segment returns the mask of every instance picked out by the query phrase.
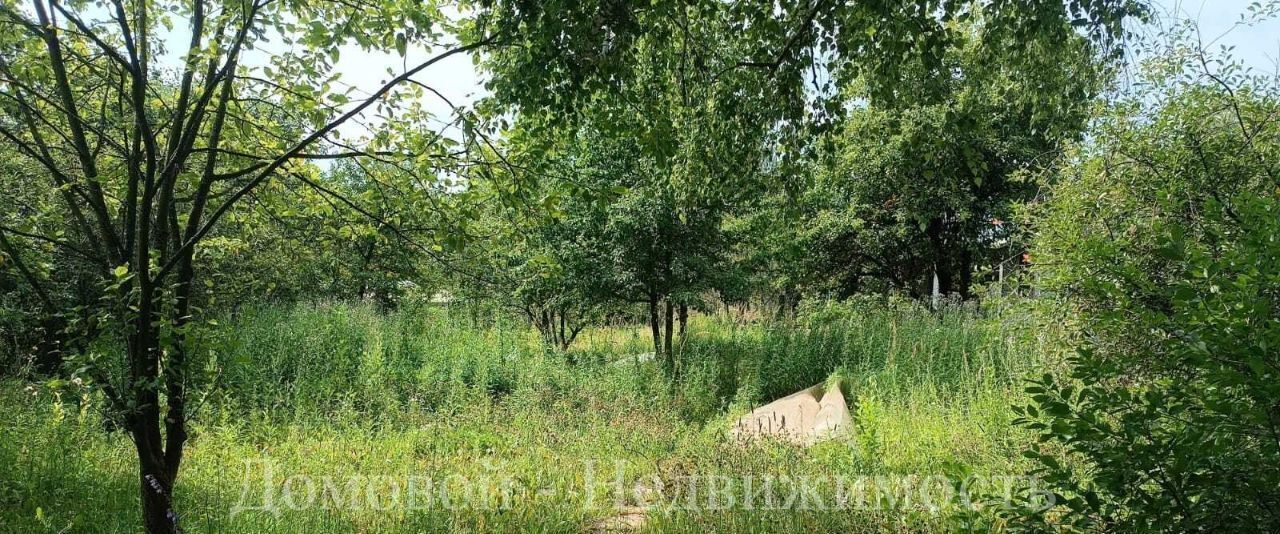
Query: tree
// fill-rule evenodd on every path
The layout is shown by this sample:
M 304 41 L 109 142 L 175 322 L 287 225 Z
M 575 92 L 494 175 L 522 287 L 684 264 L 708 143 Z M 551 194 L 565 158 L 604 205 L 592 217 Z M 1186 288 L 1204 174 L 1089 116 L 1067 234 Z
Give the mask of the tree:
M 426 192 L 443 197 L 448 195 L 441 185 L 424 185 L 424 191 L 406 191 L 395 171 L 382 162 L 337 160 L 329 169 L 307 177 L 309 184 L 296 177 L 288 181 L 271 181 L 260 185 L 202 244 L 204 278 L 218 287 L 216 295 L 193 295 L 194 304 L 206 309 L 215 304 L 212 299 L 231 304 L 264 298 L 287 302 L 307 299 L 368 300 L 387 308 L 395 306 L 408 289 L 418 285 L 430 285 L 426 271 L 427 258 L 416 248 L 405 243 L 399 234 L 404 233 L 429 242 L 441 242 L 456 229 L 447 210 L 422 208 L 426 200 L 413 195 Z
M 1091 139 L 1070 155 L 1070 164 L 1046 204 L 1038 207 L 1034 255 L 1048 288 L 1063 297 L 1080 324 L 1077 352 L 1067 360 L 1065 373 L 1046 375 L 1030 384 L 1031 404 L 1020 409 L 1020 423 L 1039 433 L 1039 440 L 1063 447 L 1069 462 L 1039 446 L 1027 452 L 1059 499 L 1052 513 L 1077 526 L 1110 530 L 1183 531 L 1275 530 L 1280 527 L 1280 391 L 1277 387 L 1280 297 L 1280 220 L 1276 189 L 1280 184 L 1280 93 L 1271 77 L 1252 77 L 1232 60 L 1204 53 L 1193 28 L 1181 24 L 1171 36 L 1171 42 L 1145 63 L 1140 88 L 1108 109 Z M 1259 13 L 1276 13 L 1274 4 Z
M 772 3 L 569 1 L 462 2 L 474 15 L 459 27 L 444 18 L 439 4 L 392 0 L 374 3 L 250 0 L 214 4 L 196 0 L 69 2 L 35 0 L 28 6 L 2 0 L 0 18 L 0 134 L 26 165 L 24 176 L 40 179 L 38 211 L 7 214 L 3 233 L 6 262 L 53 317 L 66 307 L 54 295 L 72 294 L 82 313 L 67 321 L 90 335 L 119 338 L 124 357 L 88 359 L 83 366 L 136 444 L 144 525 L 154 533 L 178 529 L 171 498 L 184 453 L 192 334 L 198 324 L 195 288 L 208 259 L 204 247 L 267 184 L 283 181 L 305 187 L 377 223 L 374 237 L 386 231 L 429 258 L 461 244 L 452 224 L 410 233 L 399 215 L 415 205 L 434 210 L 441 190 L 456 198 L 502 157 L 462 113 L 463 144 L 422 128 L 426 115 L 418 100 L 440 95 L 414 77 L 450 55 L 493 51 L 482 58 L 500 109 L 537 123 L 600 130 L 616 142 L 640 140 L 633 161 L 654 166 L 643 188 L 656 202 L 627 205 L 666 213 L 654 227 L 682 240 L 715 229 L 722 214 L 750 189 L 762 161 L 794 159 L 809 127 L 841 112 L 837 99 L 809 103 L 805 83 L 816 82 L 822 95 L 868 71 L 874 91 L 885 91 L 904 55 L 917 55 L 936 72 L 947 20 L 969 12 L 969 2 L 833 3 L 823 0 L 779 8 Z M 1051 41 L 1073 33 L 1063 22 L 1075 19 L 1100 42 L 1109 42 L 1136 4 L 1129 0 L 1074 0 L 1067 2 L 991 2 L 993 34 Z M 346 44 L 407 55 L 412 44 L 444 50 L 395 74 L 366 96 L 339 88 L 332 66 Z M 644 283 L 667 302 L 667 330 L 670 339 L 672 295 L 685 299 L 699 287 L 704 256 L 693 240 L 670 250 L 691 261 L 653 263 L 669 273 Z M 343 159 L 378 162 L 397 172 L 366 174 L 368 181 L 348 189 L 327 186 L 315 162 Z M 56 256 L 105 292 L 102 300 L 66 290 L 82 279 L 28 263 L 43 255 Z M 389 212 L 365 207 L 366 186 L 394 186 L 394 194 L 374 193 L 373 199 L 405 198 Z M 189 42 L 173 61 L 165 59 L 166 27 L 189 29 Z M 352 140 L 339 128 L 376 112 L 379 124 L 375 134 Z M 481 144 L 492 151 L 473 165 L 458 161 Z M 498 195 L 518 195 L 520 187 L 497 187 Z M 254 50 L 271 58 L 255 68 Z
M 452 252 L 457 270 L 450 278 L 460 295 L 471 299 L 495 302 L 527 319 L 538 331 L 546 345 L 563 351 L 568 349 L 587 325 L 601 318 L 608 307 L 607 300 L 600 297 L 599 284 L 608 274 L 597 242 L 586 240 L 597 220 L 598 206 L 589 190 L 563 197 L 559 192 L 565 185 L 554 171 L 547 167 L 553 162 L 543 158 L 528 158 L 519 147 L 519 133 L 507 138 L 507 161 L 520 167 L 519 172 L 538 172 L 539 180 L 529 185 L 538 189 L 527 197 L 541 199 L 536 204 L 491 202 L 481 203 L 476 232 L 479 237 L 463 248 Z
M 970 298 L 973 272 L 1021 253 L 1014 214 L 1018 205 L 1031 200 L 1040 187 L 1035 174 L 1054 164 L 1066 143 L 1080 136 L 1104 72 L 1103 58 L 1097 58 L 1080 35 L 1050 47 L 1034 44 L 1025 48 L 1022 61 L 1011 63 L 988 47 L 1013 48 L 1013 42 L 993 42 L 981 17 L 967 23 L 954 25 L 941 61 L 950 75 L 933 76 L 921 67 L 902 66 L 906 74 L 893 95 L 850 94 L 863 100 L 832 143 L 836 154 L 803 199 L 816 223 L 806 230 L 805 241 L 818 257 L 815 265 L 828 290 L 843 297 L 860 291 L 897 290 L 920 296 L 928 294 L 935 274 L 941 293 Z
M 664 167 L 615 133 L 606 133 L 584 125 L 552 143 L 556 148 L 533 147 L 521 123 L 508 132 L 506 158 L 520 172 L 538 175 L 536 197 L 543 199 L 539 204 L 490 207 L 489 223 L 483 232 L 493 237 L 484 244 L 465 251 L 474 270 L 495 273 L 492 279 L 464 285 L 506 303 L 531 320 L 551 346 L 566 347 L 587 322 L 601 318 L 606 312 L 634 304 L 647 304 L 656 353 L 671 354 L 677 321 L 683 333 L 689 307 L 699 305 L 702 293 L 715 289 L 724 267 L 725 245 L 720 228 L 720 214 L 705 206 L 681 208 Z
M 522 119 L 567 125 L 590 124 L 637 141 L 639 153 L 662 169 L 676 203 L 676 213 L 702 202 L 722 216 L 753 196 L 785 188 L 761 183 L 761 176 L 778 177 L 777 169 L 805 168 L 800 163 L 814 154 L 817 139 L 846 116 L 850 94 L 894 104 L 885 110 L 933 106 L 918 116 L 921 130 L 945 122 L 948 132 L 965 132 L 989 109 L 966 105 L 958 119 L 944 105 L 948 95 L 965 96 L 964 84 L 1008 80 L 1012 72 L 1025 76 L 1038 112 L 1064 104 L 1049 77 L 1065 72 L 1049 58 L 1064 42 L 1087 49 L 1088 54 L 1114 55 L 1124 18 L 1144 14 L 1140 3 L 1123 0 L 1057 2 L 831 2 L 819 0 L 781 5 L 753 2 L 663 2 L 636 4 L 601 0 L 584 2 L 483 2 L 476 19 L 515 30 L 521 45 L 495 51 L 483 61 L 495 99 Z M 953 71 L 962 60 L 953 56 L 969 42 L 968 55 L 981 54 L 989 61 L 960 81 L 953 80 Z M 991 146 L 992 155 L 965 153 L 936 165 L 1026 156 Z M 951 187 L 953 204 L 990 200 L 980 186 Z M 943 248 L 944 235 L 957 233 L 943 213 L 932 216 L 935 253 Z M 938 262 L 957 273 L 967 273 L 974 259 L 960 257 Z M 966 35 L 955 28 L 980 15 L 982 29 Z M 974 221 L 966 220 L 962 236 L 979 234 Z M 1053 117 L 1034 117 L 1016 124 L 1053 123 Z M 779 290 L 792 303 L 798 297 L 793 286 Z M 868 129 L 887 126 L 862 115 Z M 928 100 L 912 101 L 910 93 L 927 92 Z M 650 313 L 657 340 L 659 313 Z M 919 173 L 903 173 L 901 181 L 921 178 Z M 975 143 L 947 143 L 972 150 Z M 907 143 L 919 147 L 931 138 Z M 919 198 L 921 205 L 937 199 Z M 1075 102 L 1087 95 L 1071 95 Z
M 656 353 L 661 354 L 668 370 L 674 374 L 673 340 L 677 327 L 683 333 L 689 308 L 699 306 L 703 293 L 714 288 L 723 270 L 725 244 L 720 226 L 724 215 L 747 198 L 767 151 L 767 143 L 777 115 L 759 81 L 736 72 L 715 73 L 706 66 L 741 44 L 728 23 L 731 6 L 710 6 L 706 9 L 682 8 L 669 12 L 680 24 L 654 27 L 654 32 L 635 36 L 633 64 L 628 67 L 629 81 L 576 106 L 573 111 L 531 108 L 523 96 L 505 93 L 499 86 L 493 100 L 496 113 L 518 113 L 516 128 L 535 139 L 553 139 L 537 158 L 563 158 L 575 181 L 564 183 L 580 191 L 619 191 L 593 219 L 579 218 L 573 230 L 580 241 L 600 244 L 597 253 L 609 268 L 591 293 L 602 299 L 646 304 Z M 503 49 L 481 63 L 497 77 L 515 76 L 509 61 L 516 59 Z
M 355 98 L 334 86 L 332 67 L 343 45 L 351 43 L 368 50 L 397 50 L 404 56 L 409 43 L 439 44 L 449 24 L 433 5 L 390 1 L 367 7 L 343 2 L 276 2 L 257 0 L 212 4 L 201 1 L 134 2 L 119 0 L 102 5 L 36 0 L 28 7 L 7 1 L 0 5 L 0 137 L 21 157 L 28 176 L 39 179 L 44 203 L 22 223 L 23 213 L 8 213 L 2 236 L 6 255 L 52 317 L 61 311 L 46 285 L 58 274 L 21 265 L 20 242 L 86 267 L 106 293 L 105 305 L 96 304 L 87 319 L 89 334 L 122 338 L 124 358 L 88 361 L 85 368 L 136 445 L 144 524 L 149 532 L 175 532 L 178 517 L 170 502 L 186 444 L 189 347 L 185 341 L 195 326 L 193 300 L 204 241 L 264 184 L 284 176 L 335 197 L 315 180 L 319 170 L 307 162 L 351 158 L 391 161 L 405 171 L 404 179 L 435 181 L 452 157 L 439 136 L 423 135 L 415 124 L 426 115 L 417 99 L 430 89 L 412 78 L 448 56 L 477 50 L 495 40 L 483 27 L 471 28 L 476 40 L 442 47 L 443 51 L 396 74 L 370 94 Z M 372 109 L 396 114 L 368 139 L 342 140 L 338 128 Z M 163 60 L 166 29 L 174 24 L 190 29 L 189 44 L 172 66 Z M 246 67 L 254 49 L 275 52 L 264 67 Z M 407 182 L 402 190 L 430 193 Z M 57 218 L 58 227 L 41 222 Z

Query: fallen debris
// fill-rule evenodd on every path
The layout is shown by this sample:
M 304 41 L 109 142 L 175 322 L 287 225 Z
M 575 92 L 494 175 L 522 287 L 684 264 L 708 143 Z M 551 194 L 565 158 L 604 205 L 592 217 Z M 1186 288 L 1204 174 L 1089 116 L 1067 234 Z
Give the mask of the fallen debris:
M 772 437 L 800 445 L 809 445 L 821 439 L 825 439 L 852 427 L 852 421 L 845 398 L 837 380 L 830 384 L 819 384 L 774 401 L 743 416 L 735 422 L 731 436 L 739 442 L 766 436 Z

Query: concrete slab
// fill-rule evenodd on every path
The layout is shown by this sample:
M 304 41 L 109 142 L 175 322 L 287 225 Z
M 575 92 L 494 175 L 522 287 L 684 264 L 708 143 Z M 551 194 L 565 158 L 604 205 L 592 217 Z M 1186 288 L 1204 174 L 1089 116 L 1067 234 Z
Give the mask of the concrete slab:
M 762 406 L 743 416 L 734 423 L 731 435 L 735 440 L 742 441 L 768 436 L 799 445 L 809 445 L 820 439 L 825 439 L 852 428 L 852 420 L 844 397 L 837 383 L 829 387 L 824 383 L 805 389 Z

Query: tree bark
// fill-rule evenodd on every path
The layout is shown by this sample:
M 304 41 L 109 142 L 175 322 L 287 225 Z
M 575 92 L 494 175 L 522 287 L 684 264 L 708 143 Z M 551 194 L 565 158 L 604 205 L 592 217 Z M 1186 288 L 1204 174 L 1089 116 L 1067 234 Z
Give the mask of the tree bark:
M 681 342 L 681 346 L 683 346 L 687 331 L 688 315 L 688 305 L 682 303 L 679 307 L 679 314 L 678 318 L 679 322 L 679 337 Z
M 669 371 L 668 376 L 675 377 L 677 368 L 674 351 L 672 349 L 672 344 L 674 325 L 674 315 L 673 304 L 669 296 L 665 298 L 665 328 L 663 346 L 664 357 Z
M 163 455 L 153 448 L 156 444 L 139 437 L 135 428 L 135 443 L 139 459 L 140 473 L 140 493 L 142 504 L 143 523 L 148 534 L 167 534 L 180 532 L 177 524 L 178 518 L 172 507 L 172 480 L 165 475 L 166 471 L 178 471 L 163 465 Z
M 178 458 L 170 466 L 166 461 L 166 454 L 161 432 L 158 384 L 152 381 L 148 383 L 137 383 L 133 386 L 137 407 L 127 417 L 130 432 L 139 461 L 140 496 L 144 526 L 149 534 L 178 532 L 177 516 L 172 507 L 172 488 L 178 469 Z M 140 376 L 155 376 L 157 362 L 153 359 L 158 353 L 158 338 L 150 334 L 150 328 L 131 336 L 131 359 L 144 369 Z M 145 313 L 139 313 L 137 319 L 138 323 L 151 321 L 153 317 L 148 307 L 142 307 Z M 172 440 L 182 436 L 169 436 Z
M 566 322 L 564 309 L 559 312 L 559 321 L 557 343 L 562 351 L 568 348 L 566 328 Z
M 653 341 L 655 355 L 662 356 L 662 339 L 658 297 L 656 294 L 651 292 L 649 296 L 649 320 Z
M 935 217 L 929 221 L 926 231 L 933 254 L 932 262 L 938 281 L 940 294 L 944 297 L 954 291 L 954 275 L 944 236 L 945 228 L 945 220 L 941 217 Z

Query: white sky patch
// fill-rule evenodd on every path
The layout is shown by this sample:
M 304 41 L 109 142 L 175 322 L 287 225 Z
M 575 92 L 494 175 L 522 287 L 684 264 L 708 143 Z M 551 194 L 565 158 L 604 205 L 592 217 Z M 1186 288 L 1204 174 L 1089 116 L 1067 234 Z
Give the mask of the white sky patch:
M 1157 14 L 1198 21 L 1206 51 L 1217 51 L 1221 46 L 1234 47 L 1230 54 L 1260 75 L 1280 73 L 1280 19 L 1271 19 L 1255 25 L 1240 25 L 1242 15 L 1246 14 L 1250 4 L 1254 4 L 1258 0 L 1155 0 L 1153 4 Z
M 365 50 L 353 43 L 339 46 L 339 60 L 333 66 L 331 74 L 338 75 L 333 87 L 340 92 L 351 86 L 349 109 L 380 88 L 389 80 L 447 50 L 455 42 L 447 41 L 438 46 L 429 47 L 419 43 L 410 43 L 403 58 L 397 51 Z M 438 91 L 449 103 L 426 91 L 419 103 L 434 116 L 427 126 L 457 140 L 461 132 L 449 126 L 454 116 L 454 110 L 449 104 L 467 109 L 487 94 L 481 77 L 469 54 L 455 54 L 436 63 L 416 75 L 413 79 Z M 164 34 L 165 53 L 157 58 L 161 68 L 175 72 L 180 71 L 191 33 L 189 19 L 172 15 L 173 29 Z M 256 43 L 257 47 L 242 54 L 241 68 L 256 71 L 268 65 L 271 57 L 286 50 L 278 34 Z M 384 121 L 371 108 L 336 129 L 341 139 L 358 139 L 370 135 Z M 89 9 L 88 19 L 101 19 L 105 13 Z

